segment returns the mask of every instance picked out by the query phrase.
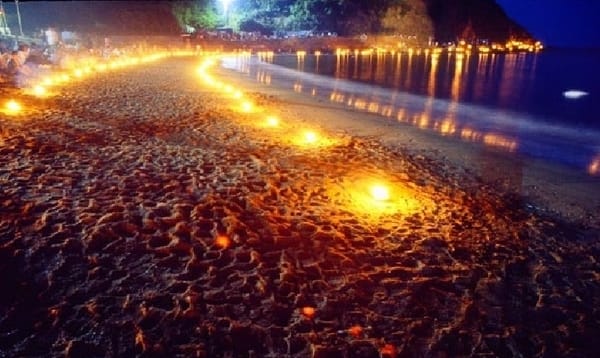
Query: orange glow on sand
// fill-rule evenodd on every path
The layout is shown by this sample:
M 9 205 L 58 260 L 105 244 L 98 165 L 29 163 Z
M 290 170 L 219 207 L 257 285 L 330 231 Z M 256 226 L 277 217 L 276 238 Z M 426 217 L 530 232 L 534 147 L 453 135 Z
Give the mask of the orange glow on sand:
M 313 143 L 317 142 L 318 138 L 317 134 L 315 132 L 311 131 L 305 131 L 303 135 L 306 143 Z
M 396 358 L 398 353 L 396 348 L 394 345 L 390 344 L 385 344 L 381 349 L 380 351 L 381 357 L 390 358 Z
M 337 183 L 328 188 L 329 195 L 340 198 L 338 204 L 350 211 L 370 217 L 376 217 L 382 215 L 394 215 L 398 214 L 409 215 L 433 205 L 433 203 L 415 190 L 407 183 L 400 182 L 384 175 L 366 174 L 363 175 L 359 174 L 344 178 L 340 183 Z
M 51 86 L 53 85 L 55 81 L 51 78 L 47 77 L 42 80 L 41 83 L 44 86 Z
M 385 185 L 379 184 L 375 184 L 373 185 L 372 185 L 369 191 L 373 199 L 377 201 L 386 201 L 390 199 L 390 195 L 389 190 Z
M 357 325 L 353 326 L 348 329 L 349 336 L 350 335 L 355 338 L 359 338 L 361 337 L 363 333 L 363 329 L 361 326 Z
M 215 241 L 215 245 L 220 248 L 224 249 L 228 248 L 231 244 L 231 240 L 226 236 L 222 235 L 220 235 L 216 237 Z
M 314 307 L 308 306 L 306 306 L 301 308 L 301 314 L 305 317 L 309 319 L 310 319 L 314 318 L 316 311 Z
M 291 138 L 292 143 L 297 146 L 307 148 L 321 148 L 333 146 L 339 143 L 340 140 L 326 136 L 314 130 L 306 129 L 295 135 Z
M 31 94 L 38 97 L 44 97 L 48 95 L 48 93 L 45 87 L 40 85 L 35 85 L 31 90 Z
M 268 116 L 270 117 L 267 117 L 264 123 L 265 126 L 270 127 L 275 127 L 279 126 L 279 120 L 277 117 L 273 116 Z
M 21 112 L 22 108 L 21 104 L 15 100 L 11 99 L 6 102 L 4 106 L 4 113 L 10 115 L 15 115 Z
M 241 104 L 240 109 L 241 111 L 246 113 L 250 113 L 254 111 L 254 106 L 252 102 L 248 101 L 245 101 Z

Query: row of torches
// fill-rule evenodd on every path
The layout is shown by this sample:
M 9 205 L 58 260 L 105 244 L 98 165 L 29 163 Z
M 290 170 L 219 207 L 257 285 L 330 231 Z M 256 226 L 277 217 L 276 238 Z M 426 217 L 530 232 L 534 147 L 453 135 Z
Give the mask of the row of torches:
M 102 61 L 96 58 L 87 58 L 69 62 L 64 70 L 53 73 L 46 74 L 33 78 L 27 80 L 28 84 L 25 89 L 26 94 L 39 98 L 45 98 L 55 95 L 50 89 L 66 85 L 75 81 L 87 78 L 93 75 L 135 66 L 147 64 L 168 57 L 191 56 L 195 54 L 193 51 L 163 51 L 137 56 L 123 56 L 110 61 Z M 15 99 L 8 99 L 0 109 L 0 113 L 12 116 L 22 115 L 25 109 L 23 105 Z
M 217 58 L 208 58 L 201 63 L 197 70 L 197 74 L 206 85 L 224 94 L 232 103 L 234 110 L 246 115 L 245 122 L 267 131 L 272 130 L 280 140 L 289 142 L 302 149 L 311 150 L 320 150 L 340 144 L 342 140 L 328 136 L 321 132 L 312 128 L 305 128 L 295 131 L 278 116 L 269 112 L 268 108 L 258 106 L 248 98 L 243 92 L 231 85 L 218 80 L 209 73 L 209 69 L 216 64 Z M 366 215 L 392 214 L 400 212 L 406 214 L 416 211 L 419 207 L 419 202 L 412 197 L 409 189 L 382 176 L 370 175 L 347 180 L 341 189 L 349 194 L 347 204 L 350 209 Z M 318 315 L 317 308 L 313 306 L 303 306 L 298 308 L 298 315 L 306 320 L 311 321 Z M 366 336 L 366 328 L 360 325 L 353 325 L 342 331 L 355 339 L 360 339 Z M 221 234 L 215 240 L 215 245 L 222 249 L 226 249 L 232 245 L 232 240 L 226 235 Z M 397 348 L 391 344 L 385 344 L 379 348 L 381 355 L 390 356 L 396 356 Z
M 342 144 L 342 140 L 325 134 L 315 129 L 307 129 L 293 130 L 276 115 L 267 113 L 267 108 L 258 107 L 239 90 L 230 85 L 216 79 L 207 70 L 216 64 L 216 58 L 208 58 L 197 69 L 197 73 L 206 85 L 221 92 L 234 101 L 234 109 L 244 114 L 260 116 L 256 122 L 248 122 L 260 128 L 276 130 L 277 137 L 280 141 L 289 143 L 302 149 L 323 149 Z M 359 175 L 348 179 L 343 189 L 349 196 L 347 204 L 355 211 L 365 214 L 374 215 L 402 213 L 407 214 L 417 211 L 422 202 L 417 201 L 412 190 L 405 185 L 383 175 L 373 174 L 363 176 Z
M 147 64 L 167 57 L 182 56 L 193 56 L 198 54 L 191 51 L 165 51 L 136 57 L 123 57 L 107 62 L 102 62 L 92 58 L 84 59 L 71 63 L 68 68 L 56 73 L 49 73 L 29 81 L 30 85 L 25 90 L 26 94 L 39 98 L 46 98 L 56 94 L 51 90 L 78 80 L 82 80 L 94 75 L 129 67 Z M 388 183 L 384 179 L 370 178 L 362 178 L 350 184 L 353 188 L 360 187 L 362 191 L 358 192 L 351 190 L 350 194 L 357 207 L 366 213 L 372 214 L 373 205 L 379 208 L 381 213 L 391 214 L 400 210 L 415 209 L 414 201 L 408 206 L 409 201 L 395 202 L 393 197 L 394 193 L 400 193 L 403 189 Z M 248 114 L 263 112 L 263 109 L 258 107 L 245 97 L 243 93 L 232 86 L 217 80 L 208 73 L 208 68 L 216 63 L 214 54 L 204 61 L 198 69 L 198 74 L 203 78 L 205 83 L 228 94 L 232 99 L 239 101 L 237 107 L 240 112 Z M 295 145 L 304 148 L 323 148 L 338 145 L 341 140 L 324 135 L 313 129 L 305 129 L 287 138 Z M 23 105 L 15 99 L 8 99 L 0 109 L 1 113 L 11 116 L 20 116 L 27 113 Z M 284 124 L 276 115 L 267 115 L 259 126 L 265 128 L 281 128 Z

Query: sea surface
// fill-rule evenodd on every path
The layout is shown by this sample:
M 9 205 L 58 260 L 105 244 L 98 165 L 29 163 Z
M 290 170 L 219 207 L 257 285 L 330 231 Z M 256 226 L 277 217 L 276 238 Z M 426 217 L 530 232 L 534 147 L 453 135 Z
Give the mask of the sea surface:
M 600 51 L 549 49 L 538 53 L 494 54 L 461 54 L 444 52 L 439 54 L 421 52 L 403 53 L 352 52 L 342 55 L 329 54 L 313 55 L 280 54 L 225 61 L 224 65 L 244 72 L 269 85 L 289 85 L 294 91 L 316 96 L 326 96 L 332 101 L 416 126 L 423 129 L 436 131 L 445 136 L 453 136 L 468 141 L 477 141 L 498 149 L 559 163 L 596 175 L 600 173 Z M 580 91 L 584 94 L 577 98 L 568 98 L 565 91 Z

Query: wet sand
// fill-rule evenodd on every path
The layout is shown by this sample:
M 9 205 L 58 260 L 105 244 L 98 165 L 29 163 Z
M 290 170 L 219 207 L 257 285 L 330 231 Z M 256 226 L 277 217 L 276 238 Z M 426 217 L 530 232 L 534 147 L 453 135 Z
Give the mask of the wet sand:
M 600 349 L 593 339 L 600 333 L 600 245 L 595 227 L 594 196 L 576 206 L 577 193 L 565 197 L 556 188 L 571 186 L 558 179 L 545 186 L 538 162 L 508 160 L 492 151 L 462 145 L 413 129 L 361 121 L 362 115 L 324 102 L 317 106 L 311 99 L 272 92 L 231 74 L 218 77 L 252 91 L 248 96 L 265 110 L 259 113 L 240 113 L 230 98 L 204 85 L 194 74 L 198 60 L 168 59 L 156 64 L 108 73 L 61 88 L 58 96 L 42 100 L 21 96 L 30 110 L 25 116 L 0 118 L 0 340 L 0 354 L 7 356 L 107 357 L 112 356 L 250 357 L 539 356 L 597 356 Z M 353 196 L 364 178 L 384 178 L 408 193 L 402 210 L 382 213 Z M 313 147 L 295 146 L 293 133 L 309 125 L 334 139 L 326 145 Z M 499 163 L 521 169 L 520 181 L 492 180 L 491 169 Z M 270 113 L 278 115 L 285 125 L 271 130 L 259 124 Z M 576 176 L 585 190 L 597 190 L 594 180 Z

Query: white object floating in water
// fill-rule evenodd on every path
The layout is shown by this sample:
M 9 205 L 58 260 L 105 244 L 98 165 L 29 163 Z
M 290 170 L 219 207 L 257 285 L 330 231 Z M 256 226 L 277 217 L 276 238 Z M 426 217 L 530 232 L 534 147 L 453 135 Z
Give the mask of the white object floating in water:
M 588 92 L 577 90 L 568 90 L 562 93 L 565 98 L 572 99 L 576 99 L 580 98 L 589 94 Z

